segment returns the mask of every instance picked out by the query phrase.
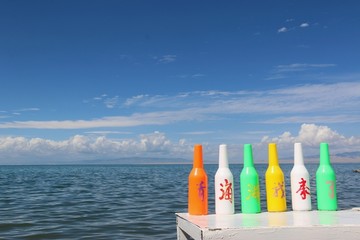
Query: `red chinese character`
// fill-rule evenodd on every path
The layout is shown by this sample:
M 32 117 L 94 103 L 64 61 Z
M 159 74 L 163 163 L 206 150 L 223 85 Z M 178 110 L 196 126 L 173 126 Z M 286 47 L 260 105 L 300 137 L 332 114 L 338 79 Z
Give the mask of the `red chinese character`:
M 230 183 L 226 178 L 225 181 L 225 185 L 221 183 L 220 184 L 221 187 L 220 191 L 222 192 L 222 196 L 219 197 L 220 200 L 229 200 L 232 204 L 232 183 Z
M 296 193 L 299 193 L 297 192 L 301 191 L 300 194 L 300 195 L 304 201 L 306 198 L 307 193 L 309 196 L 310 194 L 311 193 L 307 190 L 311 190 L 306 186 L 306 180 L 302 178 L 301 179 L 300 183 L 299 181 L 300 186 Z

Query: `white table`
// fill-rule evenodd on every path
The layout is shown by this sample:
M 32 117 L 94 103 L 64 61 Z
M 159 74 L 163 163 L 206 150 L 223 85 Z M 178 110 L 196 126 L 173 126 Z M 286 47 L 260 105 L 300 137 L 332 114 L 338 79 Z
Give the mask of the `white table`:
M 243 239 L 250 240 L 266 239 L 267 240 L 298 240 L 323 240 L 339 240 L 360 240 L 360 208 L 354 208 L 350 210 L 334 211 L 307 211 L 303 212 L 297 211 L 291 211 L 279 213 L 273 213 L 265 212 L 257 214 L 212 215 L 195 216 L 184 213 L 176 213 L 177 225 L 177 237 L 179 240 L 190 239 L 202 240 L 215 239 L 224 239 L 229 240 L 234 239 L 239 240 Z

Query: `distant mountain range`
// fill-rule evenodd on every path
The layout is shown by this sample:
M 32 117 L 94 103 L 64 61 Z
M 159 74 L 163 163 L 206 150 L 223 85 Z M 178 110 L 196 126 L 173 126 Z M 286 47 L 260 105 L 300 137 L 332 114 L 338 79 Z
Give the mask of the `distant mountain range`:
M 85 160 L 78 162 L 81 164 L 187 164 L 192 163 L 191 161 L 186 159 L 180 158 L 154 158 L 148 157 L 150 158 L 144 157 L 123 157 L 125 158 L 107 159 L 103 159 Z
M 356 158 L 360 158 L 360 151 L 357 151 L 353 152 L 348 152 L 336 154 L 335 156 L 341 157 Z
M 178 158 L 165 158 L 143 157 L 122 157 L 124 158 L 108 159 L 101 159 L 87 160 L 79 161 L 78 164 L 192 164 L 192 159 Z M 345 163 L 349 162 L 350 163 L 360 163 L 360 150 L 355 152 L 350 152 L 335 154 L 330 156 L 331 162 L 336 163 L 341 163 L 341 162 Z M 319 163 L 319 155 L 313 155 L 311 156 L 304 156 L 305 162 L 312 163 Z M 289 157 L 285 158 L 281 158 L 280 161 L 284 163 L 293 163 L 293 157 Z M 217 164 L 217 160 L 209 160 L 204 163 L 207 164 Z M 261 160 L 257 163 L 267 163 L 267 159 L 263 161 Z M 231 161 L 230 164 L 234 164 Z
M 347 152 L 335 154 L 332 154 L 330 157 L 331 162 L 334 163 L 360 163 L 360 151 L 356 151 L 354 152 Z M 309 156 L 304 156 L 305 165 L 307 163 L 318 163 L 319 161 L 319 155 L 313 155 Z M 279 159 L 281 163 L 293 163 L 293 156 L 290 156 L 282 158 Z M 259 161 L 260 164 L 262 162 L 267 163 L 267 159 L 264 161 Z

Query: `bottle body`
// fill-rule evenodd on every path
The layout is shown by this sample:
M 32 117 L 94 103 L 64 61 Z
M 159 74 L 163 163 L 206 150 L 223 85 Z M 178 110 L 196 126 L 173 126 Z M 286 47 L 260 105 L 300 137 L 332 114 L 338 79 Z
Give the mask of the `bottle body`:
M 208 181 L 206 173 L 203 168 L 193 168 L 189 176 L 189 181 L 188 204 L 188 210 L 189 214 L 194 215 L 206 215 L 208 212 Z
M 241 204 L 241 209 L 242 213 L 257 213 L 261 212 L 260 198 L 260 194 L 259 177 L 257 172 L 254 166 L 252 150 L 251 144 L 244 144 L 244 165 L 240 175 L 240 182 Z
M 206 215 L 208 212 L 208 182 L 207 175 L 203 167 L 202 150 L 202 145 L 194 145 L 194 162 L 193 167 L 189 175 L 188 180 L 188 210 L 189 214 L 194 215 Z
M 330 163 L 330 159 L 329 155 L 328 144 L 326 143 L 320 143 L 320 164 L 316 172 L 316 182 L 317 198 L 318 210 L 334 211 L 337 210 L 337 198 L 336 181 L 336 177 L 335 172 Z
M 245 167 L 245 165 L 241 172 L 240 176 L 241 202 L 241 209 L 242 213 L 257 213 L 261 212 L 260 197 L 259 177 L 257 172 L 255 168 L 253 167 Z
M 311 206 L 310 178 L 309 174 L 305 166 L 297 166 L 295 165 L 291 171 L 290 177 L 291 179 L 291 185 L 292 205 L 292 209 L 295 211 L 310 211 L 312 207 Z
M 319 166 L 319 167 L 316 172 L 316 182 L 317 198 L 317 202 L 318 210 L 333 211 L 337 210 L 337 200 L 336 179 L 335 172 L 331 166 L 327 166 L 325 165 L 323 166 Z
M 285 184 L 285 180 L 283 172 L 280 167 L 278 161 L 277 151 L 275 143 L 269 143 L 269 165 L 266 171 L 265 176 L 266 194 L 267 204 L 267 208 L 269 212 L 282 212 L 287 210 L 286 199 Z
M 234 214 L 234 191 L 233 176 L 229 168 L 219 168 L 216 173 L 215 176 L 215 210 L 216 214 Z

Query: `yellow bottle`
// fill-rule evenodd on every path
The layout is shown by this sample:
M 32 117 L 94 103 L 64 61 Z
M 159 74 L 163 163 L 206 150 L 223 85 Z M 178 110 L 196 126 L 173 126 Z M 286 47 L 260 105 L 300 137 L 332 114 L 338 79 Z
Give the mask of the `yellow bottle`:
M 268 147 L 269 147 L 268 151 L 269 157 L 269 164 L 265 176 L 266 189 L 267 207 L 268 212 L 282 212 L 287 210 L 286 201 L 285 182 L 284 175 L 279 165 L 277 150 L 275 143 L 270 143 Z

